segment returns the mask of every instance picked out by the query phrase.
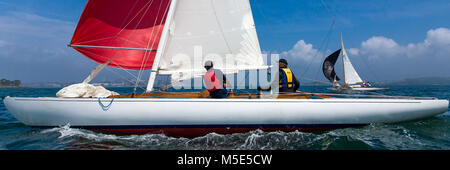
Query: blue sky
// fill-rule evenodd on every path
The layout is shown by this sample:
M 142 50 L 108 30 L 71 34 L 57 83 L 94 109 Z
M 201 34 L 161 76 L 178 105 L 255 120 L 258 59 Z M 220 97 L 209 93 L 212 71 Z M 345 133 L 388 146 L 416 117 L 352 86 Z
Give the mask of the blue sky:
M 450 77 L 450 0 L 369 0 L 365 1 L 355 0 L 250 0 L 252 7 L 262 51 L 281 53 L 283 57 L 288 59 L 297 77 L 303 77 L 312 79 L 325 80 L 320 71 L 321 61 L 328 54 L 339 48 L 339 33 L 343 31 L 346 48 L 355 67 L 363 78 L 370 81 L 394 80 L 413 77 L 432 76 Z M 66 46 L 70 40 L 86 1 L 87 0 L 0 0 L 0 78 L 19 79 L 26 83 L 55 81 L 56 82 L 71 82 L 82 81 L 96 64 Z M 96 81 L 120 79 L 111 72 L 103 71 Z M 334 17 L 335 23 L 328 41 L 324 41 L 332 23 Z M 338 74 L 342 74 L 338 65 Z

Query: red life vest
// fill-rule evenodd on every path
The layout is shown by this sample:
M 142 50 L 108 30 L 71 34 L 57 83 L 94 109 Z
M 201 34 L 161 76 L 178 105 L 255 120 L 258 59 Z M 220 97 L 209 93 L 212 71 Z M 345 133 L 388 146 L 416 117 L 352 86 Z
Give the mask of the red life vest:
M 223 89 L 223 88 L 219 80 L 215 75 L 215 70 L 208 72 L 204 75 L 204 79 L 205 85 L 208 91 L 212 92 L 218 89 Z

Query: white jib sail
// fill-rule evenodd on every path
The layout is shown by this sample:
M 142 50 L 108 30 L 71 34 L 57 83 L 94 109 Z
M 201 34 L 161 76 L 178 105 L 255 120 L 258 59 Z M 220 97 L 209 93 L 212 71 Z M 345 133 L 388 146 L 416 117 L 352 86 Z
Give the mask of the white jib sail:
M 220 69 L 226 74 L 235 73 L 240 70 L 267 69 L 263 60 L 250 5 L 249 0 L 182 0 L 177 3 L 172 22 L 169 27 L 169 33 L 167 42 L 159 64 L 159 74 L 171 74 L 173 81 L 182 80 L 201 77 L 206 71 L 203 66 L 203 63 L 208 60 L 213 60 L 215 69 Z
M 363 81 L 360 77 L 358 73 L 357 73 L 350 60 L 348 57 L 346 50 L 345 50 L 342 38 L 342 34 L 341 37 L 341 42 L 342 50 L 343 64 L 345 83 L 346 84 L 350 85 L 351 84 L 363 83 Z

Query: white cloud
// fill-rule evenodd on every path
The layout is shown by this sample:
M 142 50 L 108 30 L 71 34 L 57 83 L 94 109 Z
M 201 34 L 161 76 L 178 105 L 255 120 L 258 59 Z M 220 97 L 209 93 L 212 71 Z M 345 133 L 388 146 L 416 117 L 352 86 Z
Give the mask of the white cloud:
M 365 61 L 369 60 L 371 69 L 369 70 L 376 70 L 380 77 L 395 79 L 402 77 L 435 76 L 449 76 L 450 68 L 447 66 L 450 61 L 450 29 L 446 28 L 438 28 L 427 31 L 426 38 L 421 42 L 404 45 L 399 44 L 394 40 L 386 37 L 378 36 L 371 37 L 367 40 L 362 42 L 360 47 L 354 50 L 352 54 L 355 58 L 361 58 L 361 61 Z M 359 64 L 354 62 L 354 66 Z
M 376 36 L 372 37 L 366 41 L 362 42 L 360 49 L 354 49 L 359 51 L 359 53 L 355 53 L 352 55 L 359 55 L 368 57 L 370 59 L 386 59 L 392 57 L 406 57 L 413 58 L 422 57 L 433 58 L 450 57 L 448 54 L 450 53 L 450 30 L 446 28 L 438 28 L 436 29 L 432 29 L 427 32 L 427 37 L 423 42 L 419 43 L 411 43 L 405 46 L 401 46 L 392 39 L 380 36 Z
M 407 56 L 410 57 L 432 57 L 436 58 L 445 57 L 449 57 L 450 51 L 450 30 L 446 28 L 437 28 L 439 29 L 429 30 L 427 33 L 427 38 L 423 41 L 425 42 L 414 44 L 408 44 L 407 49 Z
M 426 42 L 428 42 L 432 45 L 436 45 L 439 46 L 443 45 L 444 47 L 448 47 L 450 44 L 450 30 L 446 28 L 439 28 L 437 29 L 428 31 L 427 35 L 427 39 Z
M 379 36 L 374 36 L 366 41 L 362 42 L 360 50 L 359 50 L 361 55 L 364 55 L 371 59 L 376 59 L 393 57 L 397 56 L 403 52 L 404 48 L 399 45 L 393 40 L 385 37 Z
M 320 61 L 321 57 L 323 54 L 316 49 L 314 48 L 312 44 L 308 44 L 303 40 L 301 40 L 297 42 L 292 49 L 288 51 L 282 52 L 282 56 L 294 60 L 300 59 L 306 61 Z
M 350 48 L 348 51 L 349 54 L 352 55 L 359 55 L 360 52 L 359 49 L 355 48 Z

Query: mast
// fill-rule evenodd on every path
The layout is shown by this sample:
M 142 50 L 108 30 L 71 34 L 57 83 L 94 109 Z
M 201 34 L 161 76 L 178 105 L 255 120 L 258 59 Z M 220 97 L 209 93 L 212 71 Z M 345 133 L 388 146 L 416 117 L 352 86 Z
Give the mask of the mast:
M 343 67 L 344 79 L 344 84 L 348 85 L 346 83 L 345 65 L 344 60 L 344 47 L 343 42 L 342 31 L 340 36 L 341 40 L 341 48 L 342 62 Z
M 160 61 L 162 55 L 164 51 L 169 32 L 169 29 L 172 21 L 176 6 L 178 0 L 171 0 L 171 2 L 167 17 L 164 26 L 159 43 L 159 44 L 155 57 L 151 71 L 148 83 L 146 92 L 150 92 L 153 91 L 154 82 L 158 73 Z

